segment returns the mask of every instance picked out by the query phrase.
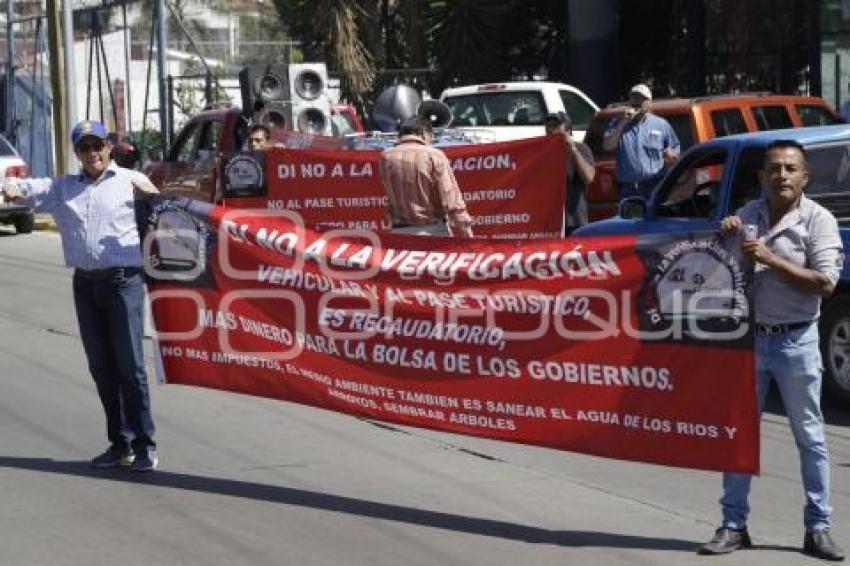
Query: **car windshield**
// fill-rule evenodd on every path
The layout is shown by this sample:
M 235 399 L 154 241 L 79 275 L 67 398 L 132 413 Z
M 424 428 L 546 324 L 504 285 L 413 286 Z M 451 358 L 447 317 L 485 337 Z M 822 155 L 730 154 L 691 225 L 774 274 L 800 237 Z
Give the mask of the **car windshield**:
M 452 111 L 454 117 L 453 126 L 522 126 L 543 125 L 544 116 L 544 105 L 541 92 L 533 91 L 502 91 L 498 92 L 486 92 L 460 96 L 447 96 L 444 101 Z

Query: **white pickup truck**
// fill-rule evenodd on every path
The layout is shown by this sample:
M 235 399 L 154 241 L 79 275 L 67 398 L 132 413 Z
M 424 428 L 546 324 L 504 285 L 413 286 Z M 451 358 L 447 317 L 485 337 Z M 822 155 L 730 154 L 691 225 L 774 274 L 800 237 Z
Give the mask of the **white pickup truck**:
M 575 139 L 583 140 L 588 123 L 598 107 L 590 98 L 577 88 L 566 84 L 536 81 L 483 84 L 449 88 L 442 92 L 440 100 L 449 106 L 453 114 L 452 128 L 474 130 L 485 141 L 504 141 L 544 135 L 543 121 L 548 113 L 565 112 L 572 118 Z

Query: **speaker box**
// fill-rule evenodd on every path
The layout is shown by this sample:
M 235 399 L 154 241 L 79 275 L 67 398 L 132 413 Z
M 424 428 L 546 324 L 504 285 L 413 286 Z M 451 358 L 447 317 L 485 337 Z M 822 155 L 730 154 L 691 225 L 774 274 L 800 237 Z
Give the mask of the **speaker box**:
M 268 102 L 263 105 L 261 109 L 257 110 L 253 113 L 253 123 L 258 124 L 263 124 L 271 128 L 280 128 L 289 130 L 293 130 L 290 103 Z
M 325 63 L 301 63 L 289 65 L 288 81 L 290 94 L 292 129 L 300 132 L 323 135 L 331 135 L 331 102 L 328 91 L 328 77 Z
M 244 67 L 239 73 L 240 91 L 241 89 L 243 115 L 258 122 L 282 127 L 291 128 L 290 89 L 288 68 L 284 65 L 266 64 L 252 64 Z

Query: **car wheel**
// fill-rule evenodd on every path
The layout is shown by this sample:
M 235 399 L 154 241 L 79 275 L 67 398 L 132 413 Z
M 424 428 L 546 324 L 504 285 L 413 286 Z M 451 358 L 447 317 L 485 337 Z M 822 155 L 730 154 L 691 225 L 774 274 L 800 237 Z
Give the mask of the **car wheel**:
M 824 387 L 829 397 L 841 401 L 850 402 L 850 296 L 843 295 L 834 298 L 829 301 L 822 315 L 820 326 L 820 341 L 824 367 Z
M 35 219 L 34 214 L 26 214 L 24 215 L 16 216 L 13 221 L 17 233 L 22 234 L 30 233 L 34 230 Z

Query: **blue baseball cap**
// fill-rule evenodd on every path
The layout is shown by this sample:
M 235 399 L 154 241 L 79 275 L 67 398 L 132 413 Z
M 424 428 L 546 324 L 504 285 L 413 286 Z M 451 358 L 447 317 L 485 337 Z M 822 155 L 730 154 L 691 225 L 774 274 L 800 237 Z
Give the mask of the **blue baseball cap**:
M 90 136 L 96 137 L 104 140 L 108 140 L 108 133 L 104 124 L 97 121 L 81 121 L 73 129 L 71 133 L 71 140 L 74 147 L 76 147 L 78 143 L 83 137 Z

